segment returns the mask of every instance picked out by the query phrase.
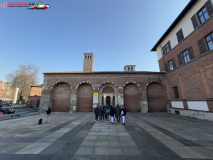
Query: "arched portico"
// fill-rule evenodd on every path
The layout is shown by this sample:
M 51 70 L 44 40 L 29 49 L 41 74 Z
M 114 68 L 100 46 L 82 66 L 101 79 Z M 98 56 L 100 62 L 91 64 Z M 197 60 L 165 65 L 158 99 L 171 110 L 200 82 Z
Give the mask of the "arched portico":
M 99 105 L 113 105 L 117 104 L 117 90 L 115 86 L 112 84 L 108 83 L 103 85 L 102 85 L 99 90 Z

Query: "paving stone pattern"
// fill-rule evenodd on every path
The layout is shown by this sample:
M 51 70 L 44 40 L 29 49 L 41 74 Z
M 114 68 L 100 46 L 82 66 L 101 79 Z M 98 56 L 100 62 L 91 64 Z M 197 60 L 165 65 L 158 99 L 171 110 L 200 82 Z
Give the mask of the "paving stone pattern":
M 42 118 L 46 119 L 44 114 L 4 121 L 0 121 L 0 160 L 30 160 L 60 160 L 109 160 L 113 159 L 126 160 L 132 159 L 137 160 L 171 160 L 169 159 L 177 160 L 186 159 L 184 160 L 203 159 L 213 159 L 213 123 L 190 118 L 183 117 L 161 113 L 155 114 L 128 114 L 126 117 L 126 125 L 123 125 L 114 121 L 114 124 L 103 121 L 100 123 L 95 123 L 93 114 L 78 113 L 76 114 L 51 114 L 49 118 L 49 123 L 38 125 L 38 119 Z

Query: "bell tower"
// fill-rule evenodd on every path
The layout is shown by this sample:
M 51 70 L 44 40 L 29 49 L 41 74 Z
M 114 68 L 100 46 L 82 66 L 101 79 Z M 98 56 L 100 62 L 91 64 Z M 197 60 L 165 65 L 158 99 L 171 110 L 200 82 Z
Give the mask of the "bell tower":
M 83 60 L 84 58 L 83 67 L 83 72 L 93 72 L 94 70 L 94 61 L 95 57 L 93 53 L 84 53 L 84 57 Z

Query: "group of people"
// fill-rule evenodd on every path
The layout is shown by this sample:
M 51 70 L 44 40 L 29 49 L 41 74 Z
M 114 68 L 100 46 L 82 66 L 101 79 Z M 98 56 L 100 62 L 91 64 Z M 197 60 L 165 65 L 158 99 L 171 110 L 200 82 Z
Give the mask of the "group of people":
M 2 104 L 0 107 L 0 112 L 4 113 L 5 114 L 15 114 L 15 112 L 13 108 L 8 109 L 4 110 L 2 108 Z
M 101 123 L 102 117 L 106 122 L 111 120 L 112 125 L 116 116 L 117 120 L 117 123 L 120 123 L 120 119 L 122 115 L 123 123 L 124 126 L 125 124 L 125 122 L 126 110 L 124 106 L 121 108 L 118 103 L 116 106 L 116 107 L 110 105 L 104 106 L 97 106 L 94 111 L 95 117 L 95 121 L 98 122 L 98 118 Z

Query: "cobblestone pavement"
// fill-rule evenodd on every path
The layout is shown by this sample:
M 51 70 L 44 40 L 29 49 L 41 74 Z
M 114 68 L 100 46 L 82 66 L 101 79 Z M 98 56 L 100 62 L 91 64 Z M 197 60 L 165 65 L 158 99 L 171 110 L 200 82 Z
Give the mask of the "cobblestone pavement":
M 85 114 L 51 114 L 49 118 L 49 123 L 37 124 L 39 119 L 41 118 L 45 119 L 45 115 L 38 115 L 16 119 L 9 120 L 0 122 L 0 160 L 56 160 L 60 159 L 65 160 L 109 160 L 113 159 L 126 160 L 140 160 L 138 159 L 147 160 L 180 160 L 184 159 L 188 160 L 199 159 L 213 159 L 213 123 L 205 121 L 173 115 L 165 114 L 128 114 L 126 117 L 126 125 L 123 125 L 114 121 L 114 125 L 108 122 L 94 123 L 94 117 L 91 113 Z

